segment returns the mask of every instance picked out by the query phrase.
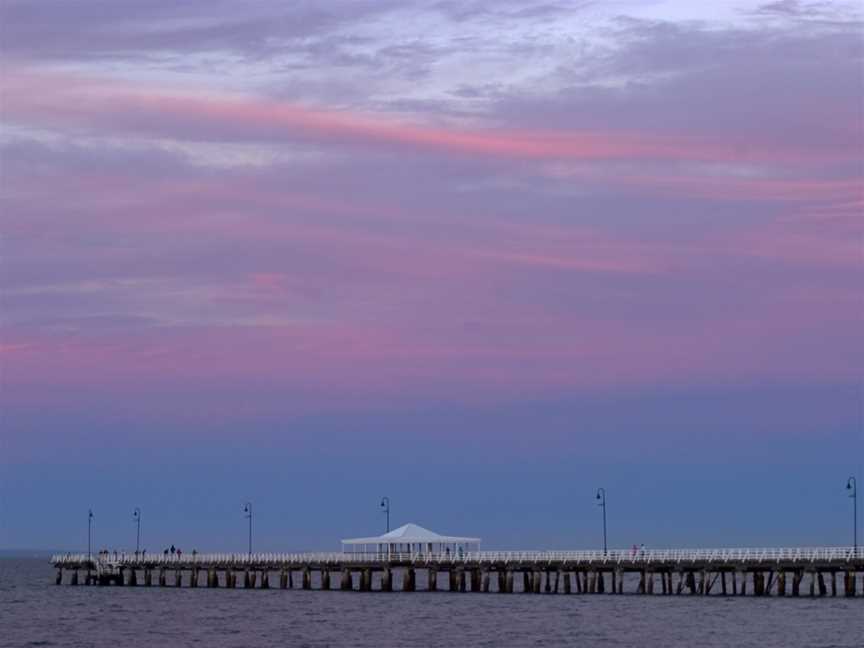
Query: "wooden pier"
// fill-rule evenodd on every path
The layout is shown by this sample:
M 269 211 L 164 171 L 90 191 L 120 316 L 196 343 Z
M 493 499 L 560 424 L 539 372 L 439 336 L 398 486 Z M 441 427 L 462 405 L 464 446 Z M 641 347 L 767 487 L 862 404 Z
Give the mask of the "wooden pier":
M 264 589 L 343 590 L 365 592 L 427 591 L 521 593 L 681 595 L 854 597 L 864 590 L 864 548 L 838 548 L 625 550 L 550 552 L 475 552 L 462 555 L 410 553 L 282 553 L 172 555 L 141 553 L 76 554 L 53 555 L 57 584 Z

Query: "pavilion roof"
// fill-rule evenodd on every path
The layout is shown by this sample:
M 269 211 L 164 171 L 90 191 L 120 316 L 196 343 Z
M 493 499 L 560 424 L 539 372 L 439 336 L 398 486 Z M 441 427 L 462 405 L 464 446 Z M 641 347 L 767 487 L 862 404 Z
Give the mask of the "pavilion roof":
M 342 544 L 354 545 L 359 544 L 419 543 L 433 543 L 456 544 L 479 543 L 482 539 L 474 537 L 448 536 L 439 534 L 413 523 L 408 523 L 380 536 L 348 539 L 342 539 Z

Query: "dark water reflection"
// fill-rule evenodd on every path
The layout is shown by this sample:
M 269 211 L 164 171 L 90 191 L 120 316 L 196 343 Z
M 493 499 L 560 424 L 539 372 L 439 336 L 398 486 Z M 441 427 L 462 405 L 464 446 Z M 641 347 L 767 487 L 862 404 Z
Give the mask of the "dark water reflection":
M 210 646 L 214 647 L 287 646 L 650 646 L 748 647 L 769 648 L 793 646 L 864 647 L 864 599 L 754 598 L 542 595 L 454 594 L 446 592 L 402 594 L 264 590 L 198 589 L 54 586 L 54 571 L 46 560 L 0 559 L 0 646 Z

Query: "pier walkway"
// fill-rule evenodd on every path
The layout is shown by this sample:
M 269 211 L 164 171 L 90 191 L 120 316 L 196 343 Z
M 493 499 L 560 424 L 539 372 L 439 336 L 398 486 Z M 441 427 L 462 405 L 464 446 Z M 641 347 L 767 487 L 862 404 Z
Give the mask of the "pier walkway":
M 461 554 L 443 553 L 218 553 L 171 555 L 152 553 L 63 554 L 52 556 L 57 585 L 63 583 L 65 570 L 68 584 L 216 587 L 236 588 L 239 574 L 243 589 L 270 589 L 272 575 L 274 588 L 400 592 L 427 591 L 590 594 L 678 594 L 738 596 L 799 596 L 803 593 L 812 596 L 854 596 L 864 588 L 864 547 L 823 547 L 819 548 L 754 548 L 579 551 L 482 551 Z

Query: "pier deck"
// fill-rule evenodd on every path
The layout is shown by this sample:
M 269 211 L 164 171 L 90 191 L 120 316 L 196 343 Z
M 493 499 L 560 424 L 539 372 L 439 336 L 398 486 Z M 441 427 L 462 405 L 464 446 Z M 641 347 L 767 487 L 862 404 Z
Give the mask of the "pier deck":
M 56 584 L 61 584 L 67 571 L 69 584 L 189 586 L 202 586 L 237 588 L 237 576 L 242 574 L 242 588 L 269 588 L 271 575 L 278 575 L 278 588 L 335 589 L 362 591 L 427 591 L 556 593 L 575 594 L 608 593 L 627 593 L 650 594 L 753 595 L 800 596 L 802 587 L 810 596 L 855 596 L 864 586 L 864 548 L 835 547 L 827 548 L 678 549 L 648 550 L 510 552 L 471 552 L 460 555 L 412 553 L 220 553 L 169 555 L 152 553 L 64 554 L 51 557 L 57 572 Z M 423 577 L 418 588 L 418 571 Z

